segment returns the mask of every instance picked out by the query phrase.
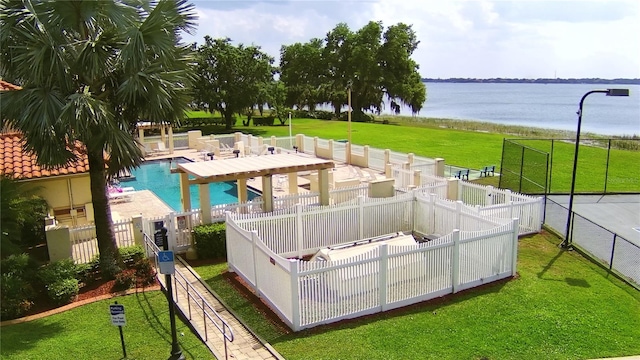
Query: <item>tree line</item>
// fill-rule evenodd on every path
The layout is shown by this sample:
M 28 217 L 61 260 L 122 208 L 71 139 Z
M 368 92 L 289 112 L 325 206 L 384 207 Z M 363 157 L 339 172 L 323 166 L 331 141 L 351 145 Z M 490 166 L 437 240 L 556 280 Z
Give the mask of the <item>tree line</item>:
M 399 23 L 385 29 L 381 22 L 371 22 L 354 32 L 344 23 L 339 24 L 322 39 L 314 38 L 307 42 L 281 46 L 279 67 L 274 66 L 274 59 L 256 46 L 233 45 L 230 39 L 216 39 L 206 36 L 205 43 L 196 49 L 197 79 L 193 87 L 194 102 L 198 108 L 222 113 L 228 130 L 233 124 L 233 114 L 246 113 L 250 117 L 255 107 L 262 112 L 265 103 L 280 118 L 288 107 L 313 111 L 318 105 L 327 105 L 333 108 L 334 116 L 340 119 L 342 107 L 348 106 L 350 96 L 354 120 L 361 119 L 365 111 L 381 113 L 384 96 L 388 99 L 393 111 L 399 113 L 402 103 L 418 113 L 426 99 L 426 89 L 418 73 L 419 65 L 410 57 L 420 43 L 410 25 Z

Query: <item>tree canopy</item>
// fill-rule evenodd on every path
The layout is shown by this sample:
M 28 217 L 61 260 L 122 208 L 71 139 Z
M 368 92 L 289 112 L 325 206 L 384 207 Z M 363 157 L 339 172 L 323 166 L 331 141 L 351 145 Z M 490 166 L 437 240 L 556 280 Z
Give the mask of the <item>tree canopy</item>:
M 274 59 L 262 51 L 256 46 L 233 45 L 230 38 L 216 40 L 206 35 L 205 43 L 197 49 L 197 79 L 194 84 L 194 100 L 199 107 L 212 111 L 219 111 L 224 117 L 227 130 L 234 125 L 233 114 L 270 102 L 270 89 L 273 85 L 276 70 L 273 65 Z
M 170 122 L 182 118 L 189 100 L 187 89 L 192 78 L 190 50 L 180 44 L 180 31 L 194 29 L 194 7 L 184 0 L 172 1 L 69 1 L 3 0 L 0 4 L 0 76 L 22 86 L 21 90 L 1 92 L 0 103 L 3 124 L 22 131 L 26 142 L 26 150 L 35 153 L 39 164 L 45 167 L 57 167 L 75 159 L 74 144 L 79 141 L 86 147 L 97 236 L 102 266 L 117 265 L 117 254 L 106 188 L 107 177 L 123 169 L 133 168 L 143 162 L 142 153 L 132 134 L 139 119 L 157 122 Z
M 385 30 L 381 22 L 372 21 L 354 33 L 345 23 L 339 24 L 325 36 L 325 40 L 313 39 L 306 43 L 298 43 L 281 47 L 281 79 L 287 87 L 287 105 L 301 107 L 306 106 L 311 110 L 319 104 L 327 104 L 333 107 L 337 117 L 343 106 L 347 105 L 347 90 L 351 89 L 352 103 L 356 118 L 364 111 L 372 111 L 378 113 L 382 110 L 384 96 L 388 99 L 394 112 L 399 113 L 401 104 L 409 106 L 415 114 L 420 111 L 426 98 L 426 89 L 418 72 L 419 66 L 411 57 L 419 43 L 415 34 L 410 25 L 399 23 L 389 27 Z

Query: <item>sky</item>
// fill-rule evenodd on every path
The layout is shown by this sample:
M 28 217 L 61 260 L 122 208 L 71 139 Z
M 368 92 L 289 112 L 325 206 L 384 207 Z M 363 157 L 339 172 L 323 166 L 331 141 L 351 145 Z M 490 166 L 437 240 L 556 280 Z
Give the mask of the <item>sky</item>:
M 412 58 L 418 63 L 421 76 L 425 78 L 555 78 L 640 78 L 640 0 L 517 0 L 513 1 L 455 0 L 337 0 L 312 1 L 306 0 L 243 1 L 203 0 L 194 2 L 199 19 L 196 32 L 183 36 L 184 41 L 202 44 L 205 34 L 215 38 L 230 38 L 234 44 L 257 45 L 279 63 L 280 46 L 307 42 L 313 38 L 324 38 L 338 23 L 345 22 L 354 33 L 370 21 L 381 21 L 385 28 L 401 22 L 412 26 L 420 43 Z

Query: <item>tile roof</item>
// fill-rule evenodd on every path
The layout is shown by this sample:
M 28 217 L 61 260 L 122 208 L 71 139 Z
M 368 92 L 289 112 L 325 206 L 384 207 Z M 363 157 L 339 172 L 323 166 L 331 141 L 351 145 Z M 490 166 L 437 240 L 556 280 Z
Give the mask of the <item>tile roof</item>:
M 89 169 L 87 156 L 83 146 L 77 145 L 74 151 L 79 159 L 71 164 L 53 169 L 45 169 L 36 164 L 36 156 L 33 154 L 25 153 L 22 148 L 23 142 L 21 133 L 10 133 L 0 134 L 0 174 L 8 176 L 17 179 L 29 179 L 44 178 L 62 175 L 79 174 L 87 172 Z
M 13 90 L 17 90 L 21 89 L 21 87 L 10 83 L 2 80 L 0 78 L 0 91 Z

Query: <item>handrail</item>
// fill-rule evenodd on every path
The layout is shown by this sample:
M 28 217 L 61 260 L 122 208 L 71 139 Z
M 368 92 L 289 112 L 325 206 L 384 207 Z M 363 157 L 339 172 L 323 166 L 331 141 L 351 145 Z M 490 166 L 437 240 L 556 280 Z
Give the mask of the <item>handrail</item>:
M 230 326 L 206 300 L 198 290 L 190 284 L 190 283 L 182 273 L 177 269 L 174 274 L 175 292 L 175 298 L 178 299 L 178 285 L 187 293 L 187 303 L 190 321 L 192 317 L 191 312 L 191 304 L 190 300 L 192 300 L 198 305 L 202 312 L 205 319 L 204 323 L 205 341 L 208 341 L 207 323 L 206 318 L 215 326 L 224 338 L 225 358 L 229 357 L 228 356 L 227 341 L 232 342 L 234 341 L 234 336 L 232 328 Z M 153 242 L 151 237 L 145 233 L 143 235 L 146 248 L 152 251 L 156 259 L 160 248 Z M 211 311 L 220 322 L 220 326 L 210 314 Z M 196 293 L 197 297 L 192 294 Z

